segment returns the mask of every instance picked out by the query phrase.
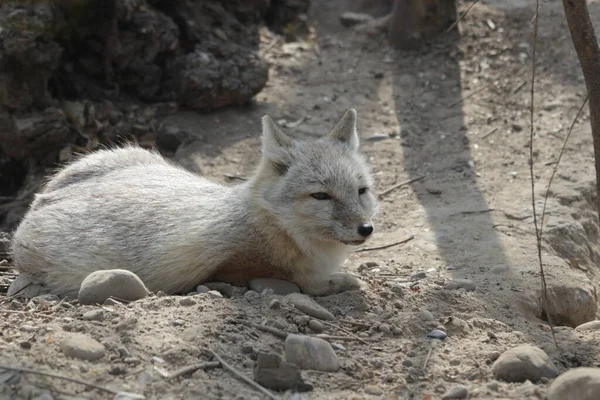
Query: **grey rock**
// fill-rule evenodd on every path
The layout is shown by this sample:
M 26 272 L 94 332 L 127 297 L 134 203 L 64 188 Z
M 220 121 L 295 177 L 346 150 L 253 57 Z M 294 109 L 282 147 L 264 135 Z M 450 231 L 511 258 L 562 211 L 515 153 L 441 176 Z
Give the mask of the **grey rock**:
M 464 289 L 468 291 L 475 291 L 476 289 L 476 284 L 472 281 L 468 279 L 461 279 L 457 278 L 450 281 L 446 282 L 444 287 L 447 289 L 451 290 Z
M 254 279 L 249 282 L 249 288 L 261 294 L 265 289 L 272 289 L 275 295 L 287 295 L 293 293 L 299 293 L 300 291 L 299 286 L 291 282 L 283 280 L 271 278 L 257 278 L 259 279 Z
M 210 290 L 207 294 L 213 297 L 219 298 L 223 298 L 223 294 L 220 292 L 216 290 Z
M 434 315 L 428 310 L 426 309 L 420 309 L 419 311 L 419 315 L 423 321 L 434 321 L 435 319 Z
M 210 289 L 212 291 L 217 291 L 227 298 L 230 298 L 234 296 L 234 287 L 230 284 L 222 282 L 206 282 L 208 283 L 203 284 Z
M 300 293 L 293 293 L 286 296 L 286 299 L 299 310 L 303 312 L 312 317 L 323 320 L 331 320 L 335 319 L 332 313 L 327 310 L 316 302 L 305 295 Z
M 84 334 L 78 333 L 70 333 L 64 337 L 60 345 L 61 350 L 65 356 L 90 361 L 96 361 L 103 357 L 105 353 L 105 349 L 103 345 L 94 339 Z
M 312 330 L 318 333 L 322 332 L 324 330 L 324 326 L 323 323 L 318 320 L 312 319 L 311 319 L 308 324 L 308 327 Z
M 379 386 L 375 385 L 367 385 L 364 390 L 366 394 L 367 394 L 375 396 L 379 396 L 383 394 L 384 393 L 383 389 Z
M 596 331 L 600 330 L 600 320 L 593 320 L 595 321 L 590 321 L 582 324 L 576 327 L 575 330 L 580 332 L 591 331 Z
M 199 294 L 208 293 L 211 289 L 204 285 L 200 285 L 198 286 L 197 286 L 196 290 Z
M 35 283 L 31 280 L 27 276 L 23 274 L 19 274 L 13 281 L 10 285 L 7 292 L 7 297 L 26 298 L 33 298 L 45 294 L 45 290 L 43 286 Z
M 148 292 L 144 284 L 139 277 L 130 271 L 119 269 L 114 269 L 110 270 L 101 270 L 93 272 L 86 277 L 81 284 L 78 297 L 79 303 L 83 305 L 102 304 L 110 297 L 130 301 L 134 301 L 146 297 Z
M 558 376 L 558 370 L 549 357 L 543 350 L 537 347 L 529 345 L 521 345 L 505 351 L 492 365 L 492 371 L 496 378 L 509 382 L 524 382 L 528 380 L 535 382 L 539 381 L 543 377 L 551 379 Z
M 196 301 L 190 297 L 182 297 L 179 301 L 179 305 L 187 307 L 192 306 L 196 304 Z
M 368 22 L 373 20 L 372 16 L 368 14 L 351 12 L 345 12 L 340 15 L 340 21 L 343 26 L 348 27 Z
M 314 370 L 328 372 L 337 372 L 341 367 L 341 363 L 329 342 L 319 338 L 293 334 L 289 334 L 286 339 L 284 344 L 285 350 L 285 357 L 286 361 L 295 364 L 301 369 Z
M 104 321 L 105 317 L 104 311 L 100 309 L 93 309 L 95 310 L 90 310 L 84 313 L 83 315 L 83 319 L 89 321 Z
M 312 390 L 313 386 L 304 382 L 299 369 L 297 365 L 283 361 L 279 355 L 261 352 L 258 355 L 256 364 L 253 371 L 254 381 L 269 389 L 280 391 L 291 390 L 299 392 L 304 392 Z
M 463 386 L 456 386 L 452 388 L 442 397 L 442 400 L 460 399 L 464 399 L 468 397 L 469 392 L 467 388 Z
M 440 330 L 434 330 L 427 334 L 427 337 L 435 339 L 444 340 L 447 336 L 448 335 L 444 332 Z
M 580 367 L 567 371 L 554 380 L 549 389 L 548 400 L 594 400 L 598 399 L 600 391 L 600 368 Z
M 551 319 L 554 324 L 575 327 L 590 321 L 594 320 L 597 310 L 597 300 L 592 288 L 568 284 L 558 284 L 547 287 L 547 299 L 548 301 L 546 310 Z M 542 295 L 538 290 L 539 307 L 538 308 L 540 315 L 542 311 L 541 301 Z

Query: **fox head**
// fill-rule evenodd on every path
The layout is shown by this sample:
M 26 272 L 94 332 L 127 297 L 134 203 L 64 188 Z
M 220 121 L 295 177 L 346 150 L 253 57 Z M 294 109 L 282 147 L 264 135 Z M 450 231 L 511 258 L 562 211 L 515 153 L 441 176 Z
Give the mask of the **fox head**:
M 339 242 L 349 245 L 363 244 L 371 235 L 374 229 L 372 220 L 377 208 L 373 179 L 365 158 L 359 153 L 359 139 L 356 129 L 356 110 L 350 109 L 344 115 L 340 121 L 327 136 L 314 140 L 296 140 L 283 133 L 268 115 L 263 117 L 262 154 L 261 164 L 255 183 L 258 200 L 263 208 L 277 219 L 278 224 L 292 237 L 298 242 Z

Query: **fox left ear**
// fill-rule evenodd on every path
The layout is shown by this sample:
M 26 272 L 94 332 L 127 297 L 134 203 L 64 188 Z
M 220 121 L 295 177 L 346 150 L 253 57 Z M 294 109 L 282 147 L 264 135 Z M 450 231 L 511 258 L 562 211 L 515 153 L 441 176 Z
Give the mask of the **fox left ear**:
M 349 109 L 338 123 L 328 135 L 330 139 L 339 141 L 349 146 L 354 151 L 358 150 L 359 146 L 359 139 L 356 127 L 357 114 L 355 109 Z

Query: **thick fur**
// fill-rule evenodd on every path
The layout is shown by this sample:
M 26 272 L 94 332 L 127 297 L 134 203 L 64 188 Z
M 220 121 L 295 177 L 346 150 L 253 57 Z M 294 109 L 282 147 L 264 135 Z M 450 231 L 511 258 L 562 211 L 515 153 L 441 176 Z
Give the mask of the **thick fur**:
M 221 186 L 169 162 L 156 153 L 133 146 L 99 151 L 81 158 L 57 173 L 38 194 L 13 236 L 13 257 L 17 269 L 33 283 L 44 287 L 45 291 L 60 295 L 77 296 L 81 282 L 91 272 L 102 269 L 127 269 L 137 274 L 152 291 L 162 290 L 167 293 L 185 293 L 206 280 L 221 280 L 240 285 L 255 277 L 271 276 L 296 282 L 304 292 L 320 295 L 359 287 L 359 282 L 351 276 L 338 273 L 347 256 L 348 243 L 357 244 L 365 239 L 356 232 L 360 223 L 370 223 L 377 207 L 370 170 L 358 150 L 355 110 L 349 110 L 328 136 L 312 141 L 293 140 L 279 129 L 267 115 L 263 119 L 263 157 L 254 176 L 248 181 L 233 187 Z M 317 200 L 310 195 L 317 192 L 326 192 L 333 197 L 329 200 Z M 359 188 L 366 188 L 366 192 L 359 195 Z

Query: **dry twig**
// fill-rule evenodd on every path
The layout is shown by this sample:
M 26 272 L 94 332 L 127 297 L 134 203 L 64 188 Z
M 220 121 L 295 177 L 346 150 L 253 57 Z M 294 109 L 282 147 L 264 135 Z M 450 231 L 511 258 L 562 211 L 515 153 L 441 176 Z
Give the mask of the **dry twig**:
M 235 369 L 229 364 L 224 361 L 216 352 L 209 348 L 209 351 L 214 357 L 220 363 L 223 368 L 228 370 L 231 373 L 246 383 L 262 393 L 271 399 L 276 400 L 278 398 L 271 393 L 265 388 L 256 382 L 247 377 Z
M 389 248 L 398 245 L 406 243 L 414 239 L 414 235 L 409 236 L 409 237 L 399 241 L 384 245 L 371 247 L 363 248 L 356 250 L 352 251 L 355 252 L 362 252 L 378 250 Z
M 379 192 L 378 199 L 380 200 L 385 196 L 395 190 L 402 187 L 425 178 L 425 176 L 419 176 L 400 183 L 396 184 L 392 186 L 380 193 Z
M 461 14 L 457 20 L 447 29 L 447 32 L 449 32 L 463 19 L 464 19 L 471 9 L 477 4 L 479 0 L 474 0 L 472 3 L 463 14 Z
M 168 380 L 174 379 L 178 377 L 192 373 L 200 369 L 207 370 L 211 369 L 215 369 L 221 367 L 221 363 L 216 361 L 214 362 L 207 362 L 199 363 L 180 368 L 168 376 Z

